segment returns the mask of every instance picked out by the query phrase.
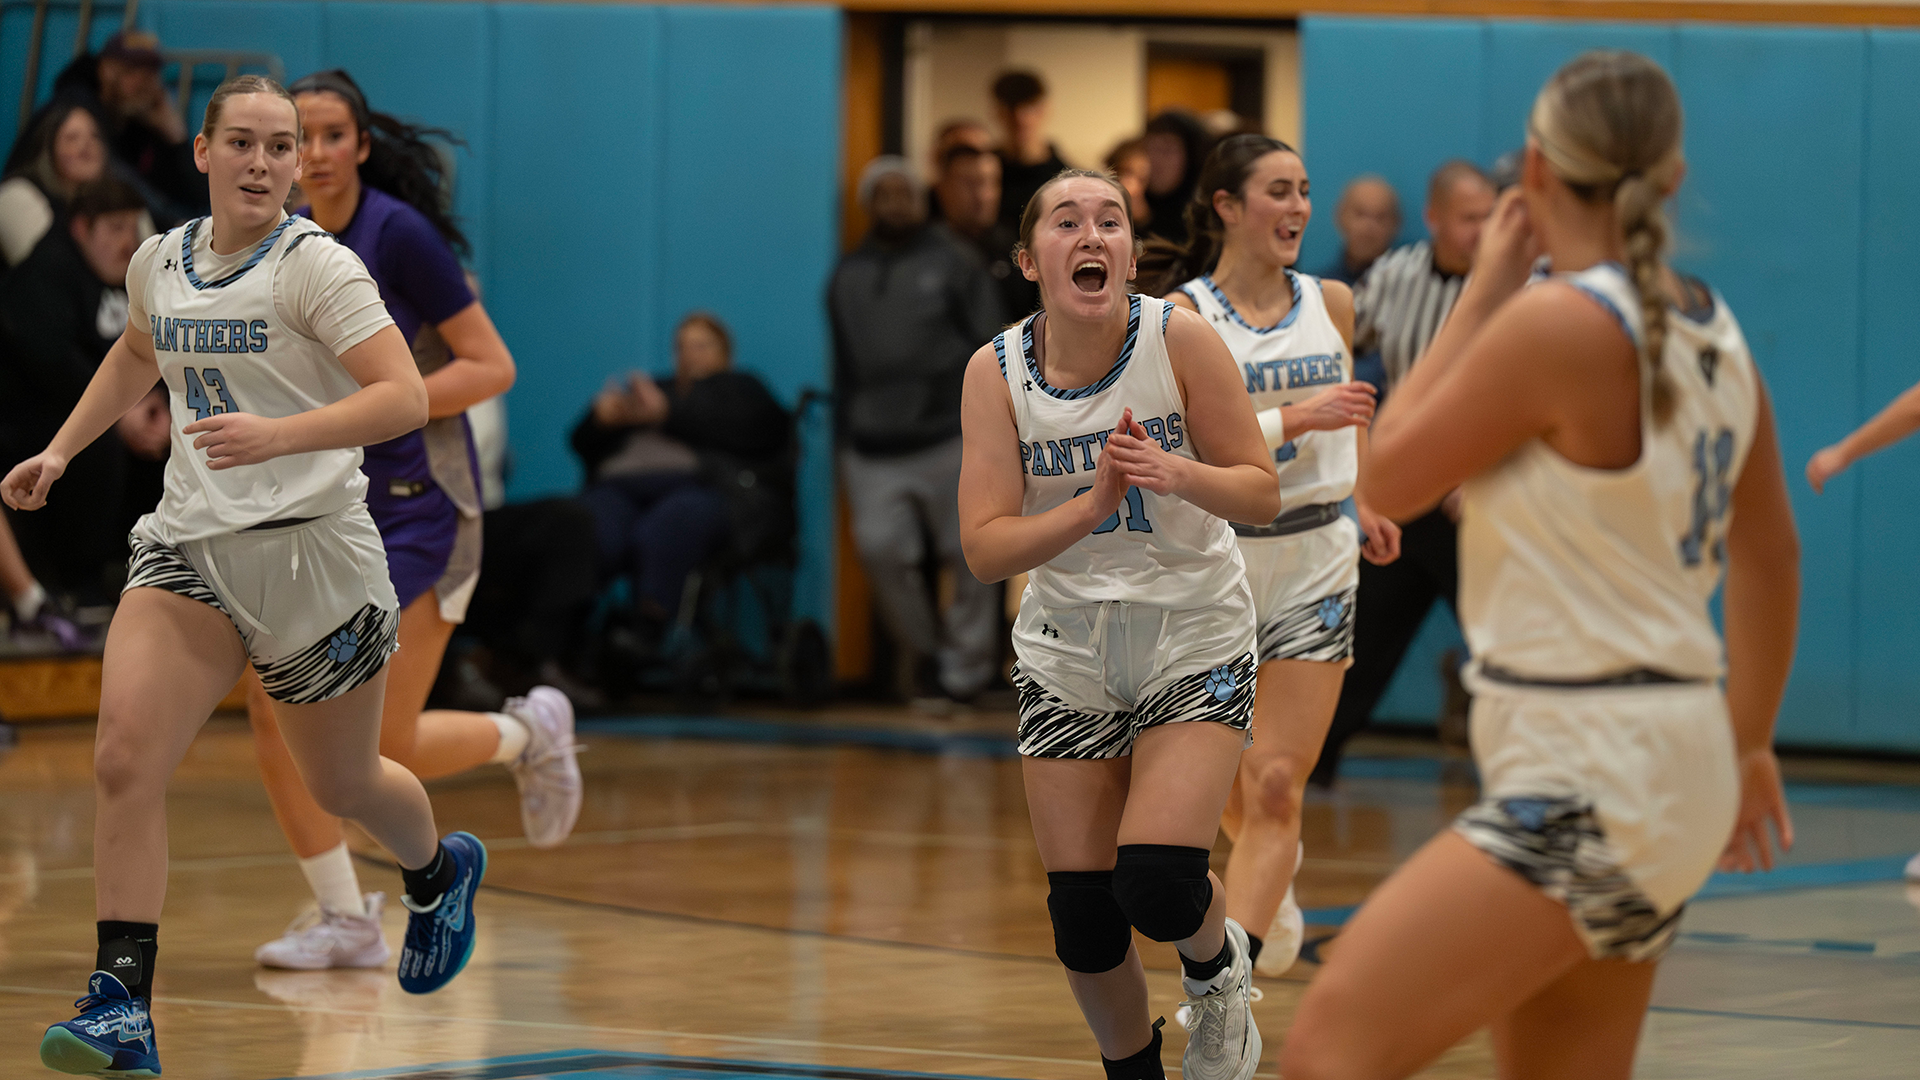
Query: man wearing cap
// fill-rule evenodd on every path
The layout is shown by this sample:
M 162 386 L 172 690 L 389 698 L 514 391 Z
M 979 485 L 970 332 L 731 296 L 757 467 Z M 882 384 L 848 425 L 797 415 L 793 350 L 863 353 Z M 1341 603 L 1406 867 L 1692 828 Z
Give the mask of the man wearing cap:
M 960 545 L 957 500 L 961 455 L 960 390 L 970 355 L 1002 328 L 1003 310 L 998 288 L 977 257 L 964 250 L 947 229 L 928 225 L 926 194 L 905 158 L 885 155 L 868 164 L 858 183 L 859 200 L 873 224 L 866 238 L 843 257 L 830 282 L 828 300 L 835 347 L 837 419 L 841 471 L 852 514 L 852 532 L 883 620 L 903 655 L 903 690 L 928 704 L 974 698 L 996 676 L 1000 619 L 996 590 L 978 581 L 967 568 Z M 952 577 L 953 598 L 943 618 L 938 614 L 922 564 L 937 557 Z
M 55 79 L 53 101 L 82 99 L 106 119 L 106 139 L 112 153 L 138 177 L 155 220 L 162 228 L 208 210 L 207 183 L 193 163 L 192 142 L 184 120 L 160 78 L 162 63 L 159 40 L 153 33 L 137 29 L 117 31 L 96 53 L 76 57 Z

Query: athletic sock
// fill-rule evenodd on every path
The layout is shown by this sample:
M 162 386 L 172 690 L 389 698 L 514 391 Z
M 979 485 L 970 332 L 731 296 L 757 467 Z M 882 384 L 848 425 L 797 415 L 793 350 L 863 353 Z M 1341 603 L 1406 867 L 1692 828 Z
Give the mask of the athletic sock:
M 1163 1017 L 1154 1021 L 1150 1043 L 1140 1051 L 1126 1058 L 1118 1060 L 1107 1059 L 1102 1056 L 1102 1063 L 1108 1080 L 1167 1080 L 1161 1060 L 1162 1036 L 1161 1029 L 1165 1022 Z
M 320 905 L 325 909 L 342 914 L 364 918 L 367 914 L 363 897 L 348 847 L 344 841 L 335 847 L 313 857 L 299 859 L 300 867 Z
M 47 593 L 37 580 L 32 582 L 27 590 L 18 596 L 11 598 L 11 604 L 18 621 L 22 623 L 30 623 L 36 618 L 47 599 Z
M 508 713 L 493 712 L 485 714 L 499 730 L 499 744 L 489 762 L 505 765 L 517 760 L 524 751 L 530 739 L 531 733 L 525 722 Z
M 157 953 L 157 924 L 102 920 L 97 923 L 98 948 L 96 956 L 96 970 L 109 972 L 121 981 L 134 998 L 150 999 L 153 976 Z
M 1181 954 L 1183 982 L 1188 992 L 1197 996 L 1217 992 L 1225 983 L 1232 964 L 1231 938 L 1223 942 L 1220 953 L 1210 960 L 1196 961 Z
M 402 869 L 403 882 L 410 909 L 417 911 L 431 911 L 454 882 L 456 870 L 453 862 L 443 844 L 437 847 L 434 859 L 424 867 L 416 870 Z
M 1256 964 L 1264 948 L 1264 942 L 1262 938 L 1249 932 L 1249 964 Z

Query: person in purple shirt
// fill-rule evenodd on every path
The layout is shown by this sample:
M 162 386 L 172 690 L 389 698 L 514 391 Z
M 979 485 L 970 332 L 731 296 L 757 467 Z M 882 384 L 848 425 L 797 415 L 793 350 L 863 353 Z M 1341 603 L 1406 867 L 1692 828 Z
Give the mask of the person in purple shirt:
M 509 389 L 515 378 L 514 360 L 470 285 L 456 253 L 469 247 L 446 205 L 441 157 L 426 137 L 453 138 L 370 110 L 360 87 L 342 70 L 312 74 L 292 84 L 302 128 L 300 189 L 310 204 L 302 211 L 361 257 L 394 321 L 410 344 L 428 390 L 430 421 L 424 429 L 365 449 L 362 470 L 370 480 L 367 503 L 385 545 L 389 570 L 401 605 L 400 649 L 391 662 L 382 721 L 380 753 L 431 779 L 492 762 L 508 765 L 520 788 L 523 824 L 534 847 L 550 847 L 564 841 L 577 817 L 581 796 L 570 700 L 554 687 L 536 687 L 498 713 L 423 711 L 453 628 L 463 620 L 479 574 L 481 526 L 477 459 L 464 411 Z M 297 920 L 282 937 L 260 947 L 255 958 L 268 966 L 303 969 L 379 966 L 390 956 L 380 928 L 382 894 L 362 894 L 338 820 L 319 809 L 295 770 L 274 718 L 272 702 L 251 678 L 248 703 L 260 765 L 274 808 L 318 900 L 318 918 Z

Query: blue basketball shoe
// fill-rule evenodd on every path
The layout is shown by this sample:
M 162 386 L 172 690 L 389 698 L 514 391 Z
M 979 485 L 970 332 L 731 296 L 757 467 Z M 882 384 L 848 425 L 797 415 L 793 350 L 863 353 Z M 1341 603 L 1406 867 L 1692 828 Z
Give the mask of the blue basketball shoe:
M 43 1065 L 58 1072 L 101 1077 L 160 1077 L 161 1071 L 147 1000 L 133 998 L 120 980 L 110 972 L 95 971 L 90 978 L 89 993 L 74 1004 L 81 1011 L 74 1019 L 48 1027 L 39 1050 Z
M 486 869 L 487 855 L 481 841 L 462 830 L 445 836 L 441 844 L 455 865 L 454 882 L 435 904 L 425 909 L 416 906 L 410 897 L 402 896 L 403 903 L 411 911 L 398 969 L 399 984 L 408 993 L 423 994 L 439 990 L 461 972 L 471 956 L 475 938 L 474 900 Z

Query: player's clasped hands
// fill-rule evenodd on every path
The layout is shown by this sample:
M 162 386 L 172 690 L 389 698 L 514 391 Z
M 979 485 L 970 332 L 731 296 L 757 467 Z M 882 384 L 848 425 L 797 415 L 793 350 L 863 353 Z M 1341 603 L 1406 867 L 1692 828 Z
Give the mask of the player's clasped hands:
M 1105 444 L 1096 473 L 1095 493 L 1105 496 L 1105 487 L 1115 485 L 1111 506 L 1116 509 L 1128 486 L 1136 486 L 1159 495 L 1173 494 L 1184 482 L 1188 459 L 1166 452 L 1134 417 L 1129 407 Z
M 210 469 L 217 471 L 241 465 L 258 464 L 279 456 L 281 452 L 277 447 L 280 424 L 279 420 L 241 412 L 228 412 L 214 415 L 194 421 L 182 429 L 183 434 L 193 439 L 192 447 L 206 452 Z

